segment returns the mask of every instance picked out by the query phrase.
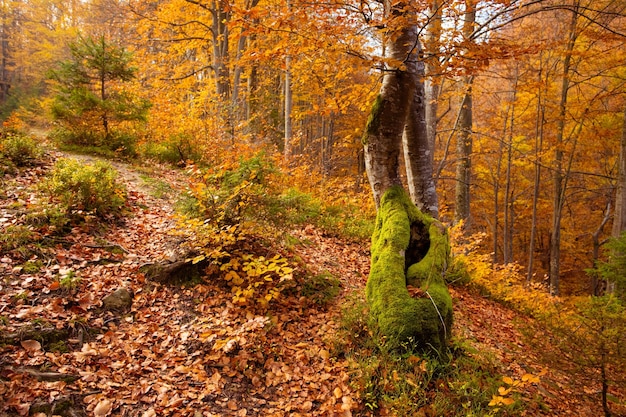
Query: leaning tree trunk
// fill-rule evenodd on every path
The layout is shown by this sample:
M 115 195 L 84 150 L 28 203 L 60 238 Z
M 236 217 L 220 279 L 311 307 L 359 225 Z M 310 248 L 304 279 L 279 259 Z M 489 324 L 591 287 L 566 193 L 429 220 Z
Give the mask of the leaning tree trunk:
M 411 165 L 413 157 L 425 157 L 432 174 L 432 163 L 428 164 L 428 145 L 425 125 L 423 85 L 419 79 L 424 71 L 418 57 L 420 48 L 416 26 L 404 24 L 397 32 L 390 34 L 385 45 L 392 62 L 402 63 L 385 72 L 380 92 L 372 109 L 363 138 L 366 168 L 378 211 L 375 230 L 372 239 L 371 270 L 366 289 L 367 298 L 371 313 L 381 332 L 391 346 L 399 346 L 407 342 L 424 349 L 441 349 L 449 337 L 452 318 L 451 299 L 443 279 L 449 260 L 450 246 L 445 228 L 436 219 L 419 211 L 402 187 L 399 162 L 403 135 L 407 139 L 408 171 L 410 181 L 420 183 L 425 180 L 421 171 Z M 407 15 L 407 5 L 400 2 L 391 7 L 392 18 L 400 17 L 399 22 L 416 21 Z M 428 174 L 428 179 L 432 184 L 432 175 Z
M 387 50 L 393 60 L 405 63 L 406 70 L 396 69 L 391 69 L 385 72 L 381 89 L 371 111 L 363 138 L 366 170 L 377 208 L 384 192 L 392 186 L 401 184 L 399 161 L 401 146 L 402 135 L 415 90 L 416 77 L 411 74 L 417 72 L 417 55 L 412 53 L 412 47 L 418 43 L 416 27 L 411 27 L 403 30 L 396 40 L 388 45 Z

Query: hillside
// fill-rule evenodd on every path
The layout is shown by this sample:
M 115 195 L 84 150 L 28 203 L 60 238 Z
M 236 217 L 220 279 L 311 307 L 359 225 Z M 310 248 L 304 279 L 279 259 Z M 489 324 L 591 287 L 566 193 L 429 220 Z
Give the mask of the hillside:
M 144 265 L 179 258 L 185 239 L 175 232 L 178 222 L 173 203 L 186 187 L 185 174 L 163 166 L 137 167 L 114 163 L 128 191 L 128 214 L 121 220 L 89 218 L 60 237 L 41 227 L 29 227 L 34 234 L 21 240 L 10 233 L 22 224 L 39 199 L 34 189 L 55 160 L 68 155 L 51 152 L 44 162 L 4 176 L 0 207 L 3 251 L 0 260 L 0 374 L 0 415 L 199 416 L 396 415 L 397 409 L 368 402 L 372 393 L 363 383 L 367 368 L 358 367 L 359 347 L 345 340 L 346 321 L 342 309 L 357 304 L 368 276 L 369 256 L 368 244 L 345 241 L 310 225 L 287 231 L 292 244 L 264 249 L 268 257 L 276 253 L 295 260 L 295 284 L 273 300 L 267 310 L 236 305 L 225 281 L 206 279 L 175 286 L 146 278 Z M 415 382 L 426 394 L 420 416 L 438 415 L 434 404 L 447 396 L 457 415 L 472 415 L 470 411 L 479 405 L 494 415 L 547 415 L 598 416 L 601 412 L 596 387 L 589 387 L 565 370 L 554 368 L 542 358 L 542 346 L 532 343 L 522 334 L 541 331 L 533 320 L 486 298 L 469 287 L 451 288 L 455 304 L 454 352 L 447 361 L 449 369 L 440 372 L 430 366 L 435 362 L 413 356 Z M 474 358 L 473 379 L 461 379 L 451 370 L 463 367 L 459 358 Z M 487 406 L 499 386 L 504 390 L 515 381 L 515 388 L 501 395 L 516 402 Z M 380 366 L 374 375 L 386 384 L 398 382 L 397 371 Z M 339 279 L 339 294 L 332 294 L 332 280 L 312 279 L 327 276 Z M 85 164 L 94 161 L 92 157 L 72 156 Z M 126 307 L 123 294 L 127 290 L 132 300 Z M 111 302 L 112 293 L 123 296 Z

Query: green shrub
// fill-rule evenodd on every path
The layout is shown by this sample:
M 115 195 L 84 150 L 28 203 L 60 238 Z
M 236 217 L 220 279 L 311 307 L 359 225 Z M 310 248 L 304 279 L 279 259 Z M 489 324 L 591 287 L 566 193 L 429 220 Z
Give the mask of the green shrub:
M 140 152 L 144 157 L 173 165 L 185 164 L 187 160 L 200 161 L 202 154 L 194 142 L 191 136 L 183 134 L 173 135 L 163 142 L 150 142 L 146 143 L 141 147 Z
M 66 212 L 72 212 L 81 211 L 95 214 L 102 217 L 108 215 L 120 215 L 126 202 L 126 191 L 125 186 L 117 181 L 117 171 L 108 163 L 100 161 L 93 164 L 85 164 L 73 159 L 66 158 L 58 161 L 55 165 L 47 180 L 43 182 L 43 188 L 52 200 L 60 203 Z
M 137 156 L 136 147 L 136 137 L 131 134 L 120 131 L 111 132 L 108 137 L 99 132 L 84 130 L 71 130 L 60 128 L 51 132 L 50 137 L 57 146 L 63 150 L 98 155 L 110 158 L 118 156 L 133 157 Z
M 277 223 L 292 224 L 304 224 L 308 222 L 314 222 L 319 219 L 322 211 L 320 202 L 311 195 L 300 191 L 294 188 L 289 188 L 280 195 L 268 202 L 268 207 L 270 215 L 274 218 Z
M 101 146 L 114 152 L 115 154 L 120 155 L 127 157 L 136 157 L 137 155 L 136 144 L 137 140 L 135 136 L 125 132 L 118 131 L 110 133 L 109 137 L 104 139 Z
M 261 221 L 265 219 L 267 211 L 267 201 L 272 198 L 272 190 L 268 185 L 267 178 L 276 171 L 271 161 L 263 153 L 248 159 L 242 159 L 230 169 L 225 169 L 214 173 L 198 174 L 194 180 L 190 190 L 190 198 L 182 203 L 183 208 L 188 216 L 202 218 L 221 226 L 240 225 L 244 220 L 251 219 Z
M 14 164 L 18 166 L 25 166 L 31 164 L 43 155 L 43 151 L 37 142 L 31 137 L 21 133 L 15 132 L 5 132 L 2 133 L 0 143 L 0 152 L 9 160 Z

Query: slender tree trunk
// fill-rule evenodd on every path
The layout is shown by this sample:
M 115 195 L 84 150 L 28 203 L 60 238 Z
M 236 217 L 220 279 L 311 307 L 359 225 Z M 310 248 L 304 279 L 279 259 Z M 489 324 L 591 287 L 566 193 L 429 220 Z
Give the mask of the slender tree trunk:
M 229 58 L 229 30 L 228 23 L 230 19 L 230 13 L 224 9 L 220 2 L 214 2 L 214 7 L 212 11 L 214 15 L 213 24 L 213 67 L 215 72 L 216 82 L 216 92 L 220 101 L 226 100 L 230 94 L 230 78 L 228 62 Z
M 106 58 L 107 54 L 106 49 L 106 42 L 103 34 L 100 39 L 102 55 L 100 64 L 100 77 L 99 81 L 100 85 L 100 98 L 103 104 L 105 103 L 107 97 L 106 93 L 106 69 L 107 65 Z M 109 138 L 109 125 L 108 114 L 105 106 L 102 115 L 102 121 L 103 129 L 105 134 L 105 138 Z
M 464 221 L 467 229 L 470 224 L 470 196 L 471 174 L 472 134 L 473 117 L 472 112 L 472 89 L 473 77 L 467 77 L 464 82 L 465 88 L 465 92 L 461 106 L 459 122 L 459 134 L 457 142 L 456 190 L 455 193 L 455 222 Z
M 512 98 L 510 109 L 510 117 L 508 138 L 507 145 L 507 162 L 505 178 L 504 214 L 503 253 L 504 263 L 507 264 L 513 262 L 513 238 L 514 220 L 513 205 L 514 201 L 511 189 L 513 141 L 515 124 L 515 104 L 517 92 L 518 76 L 518 71 L 516 67 Z
M 553 179 L 554 183 L 554 191 L 552 225 L 550 244 L 550 269 L 549 273 L 550 281 L 550 290 L 551 294 L 560 295 L 560 264 L 561 242 L 561 229 L 562 211 L 564 204 L 565 196 L 564 177 L 563 170 L 564 154 L 563 147 L 567 105 L 570 77 L 571 59 L 577 36 L 576 31 L 578 14 L 576 10 L 572 10 L 572 17 L 569 28 L 569 37 L 565 52 L 563 64 L 563 70 L 561 90 L 561 96 L 559 104 L 559 117 L 557 123 L 556 148 L 555 152 L 554 171 Z
M 438 199 L 433 178 L 433 167 L 425 116 L 425 92 L 423 80 L 423 63 L 420 62 L 414 75 L 415 79 L 415 88 L 410 110 L 403 134 L 404 159 L 406 167 L 407 182 L 412 202 L 423 212 L 430 214 L 433 218 L 438 218 Z
M 291 82 L 291 56 L 288 52 L 285 58 L 285 72 L 284 95 L 284 147 L 283 151 L 285 160 L 289 161 L 293 154 L 292 121 L 292 112 L 293 104 Z M 290 0 L 287 0 L 287 9 L 290 14 L 291 11 L 291 4 Z
M 239 62 L 248 42 L 248 36 L 242 31 L 239 36 L 236 53 L 235 66 L 233 72 L 233 87 L 231 107 L 237 111 L 236 119 L 240 119 L 247 116 L 247 105 L 240 103 L 239 93 L 241 88 L 241 76 L 244 68 L 239 63 Z M 248 10 L 258 5 L 260 0 L 247 0 L 245 7 Z M 249 120 L 248 117 L 244 120 Z
M 464 221 L 466 230 L 470 227 L 471 218 L 470 209 L 471 166 L 473 116 L 472 86 L 473 82 L 473 76 L 466 76 L 464 80 L 464 95 L 461 106 L 459 122 L 460 133 L 458 137 L 457 148 L 456 188 L 455 193 L 455 222 Z M 465 10 L 463 26 L 463 36 L 465 41 L 469 42 L 474 29 L 476 15 L 475 0 L 465 0 Z
M 498 256 L 499 252 L 499 239 L 500 233 L 499 229 L 500 225 L 500 203 L 499 199 L 500 195 L 500 186 L 502 167 L 502 163 L 504 155 L 504 140 L 501 140 L 499 146 L 499 153 L 496 164 L 495 173 L 493 177 L 494 210 L 493 233 L 493 265 L 497 264 L 499 260 Z M 508 107 L 506 117 L 504 117 L 504 123 L 502 133 L 502 137 L 505 138 L 509 119 Z
M 285 71 L 284 94 L 284 102 L 285 100 L 284 109 L 284 157 L 286 161 L 290 160 L 293 154 L 292 121 L 292 112 L 293 104 L 291 84 L 291 56 L 287 55 L 285 58 Z
M 9 32 L 7 23 L 3 21 L 0 27 L 0 105 L 4 104 L 8 97 L 11 85 L 9 68 L 10 64 Z
M 438 101 L 441 84 L 440 80 L 441 74 L 441 67 L 439 59 L 439 51 L 442 28 L 442 5 L 440 0 L 431 0 L 429 8 L 429 16 L 430 16 L 425 35 L 425 76 L 424 80 L 425 96 L 425 111 L 427 138 L 431 159 L 431 164 L 433 164 L 438 120 L 437 116 L 438 108 Z
M 542 67 L 539 68 L 539 84 L 537 102 L 537 111 L 535 131 L 535 171 L 533 191 L 532 213 L 531 226 L 531 232 L 529 246 L 529 253 L 527 275 L 527 282 L 530 283 L 534 274 L 535 251 L 537 234 L 537 208 L 538 204 L 541 180 L 541 157 L 543 145 L 543 137 L 545 121 L 545 107 L 543 103 Z
M 624 111 L 624 123 L 622 131 L 622 135 L 620 144 L 618 174 L 615 202 L 615 211 L 612 229 L 612 236 L 618 238 L 625 229 L 626 231 L 626 108 Z

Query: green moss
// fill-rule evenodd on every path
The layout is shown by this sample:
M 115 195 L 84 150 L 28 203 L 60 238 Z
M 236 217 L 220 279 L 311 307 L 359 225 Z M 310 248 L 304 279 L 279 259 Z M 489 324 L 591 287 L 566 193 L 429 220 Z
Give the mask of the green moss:
M 449 336 L 452 320 L 452 304 L 443 277 L 449 258 L 450 251 L 448 237 L 444 227 L 436 220 L 418 210 L 401 187 L 392 187 L 383 195 L 377 217 L 375 230 L 372 237 L 372 251 L 371 270 L 366 289 L 366 296 L 371 309 L 371 313 L 382 333 L 392 345 L 400 346 L 409 342 L 420 348 L 439 350 L 444 347 Z M 421 298 L 412 298 L 407 289 L 407 274 L 405 274 L 405 254 L 411 241 L 411 224 L 415 222 L 422 222 L 429 231 L 430 246 L 422 260 L 408 267 L 409 283 L 414 286 L 420 287 L 425 296 Z
M 341 283 L 338 279 L 328 272 L 323 272 L 323 273 L 306 278 L 302 286 L 301 294 L 317 304 L 322 305 L 326 305 L 339 294 Z
M 368 140 L 367 138 L 369 133 L 377 130 L 380 123 L 380 115 L 382 111 L 381 105 L 383 100 L 381 95 L 379 94 L 373 104 L 366 126 L 362 140 L 362 145 L 367 145 Z
M 425 257 L 420 261 L 409 266 L 407 273 L 407 284 L 418 287 L 420 287 L 425 283 L 432 283 L 435 281 L 439 281 L 443 282 L 443 273 L 446 271 L 450 255 L 450 245 L 448 236 L 442 224 L 432 218 L 422 214 L 424 218 L 419 220 L 426 224 L 428 228 L 430 243 L 429 249 Z
M 70 351 L 65 341 L 56 341 L 58 342 L 51 343 L 48 349 L 52 352 L 62 353 L 66 353 Z

